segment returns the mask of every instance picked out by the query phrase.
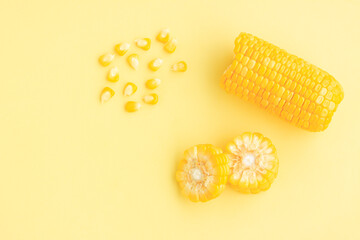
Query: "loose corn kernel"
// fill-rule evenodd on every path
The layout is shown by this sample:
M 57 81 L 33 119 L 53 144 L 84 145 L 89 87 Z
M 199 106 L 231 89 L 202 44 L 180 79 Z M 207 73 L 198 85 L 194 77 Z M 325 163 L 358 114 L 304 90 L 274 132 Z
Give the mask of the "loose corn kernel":
M 107 79 L 108 81 L 113 82 L 117 82 L 119 79 L 119 71 L 118 67 L 114 66 L 116 67 L 111 68 L 108 74 Z
M 138 102 L 132 101 L 128 101 L 125 105 L 125 110 L 128 112 L 135 112 L 139 110 L 141 108 L 141 104 Z
M 146 50 L 146 51 L 150 49 L 151 43 L 151 42 L 150 38 L 143 38 L 141 39 L 136 39 L 135 42 L 136 46 L 144 50 Z
M 115 95 L 115 91 L 109 87 L 105 87 L 102 91 L 100 95 L 100 101 L 102 104 L 107 102 L 108 101 Z
M 268 138 L 259 133 L 251 133 L 247 132 L 237 137 L 228 144 L 226 148 L 229 154 L 229 164 L 230 170 L 229 181 L 232 186 L 237 190 L 244 193 L 257 193 L 269 189 L 277 175 L 279 163 L 275 147 Z
M 164 29 L 160 31 L 156 38 L 159 42 L 165 43 L 168 42 L 170 36 L 170 32 L 169 29 Z
M 125 84 L 123 91 L 123 95 L 126 96 L 130 96 L 134 94 L 137 90 L 137 86 L 133 83 L 129 82 Z
M 344 97 L 344 93 L 340 83 L 335 80 L 330 74 L 303 60 L 265 41 L 250 34 L 245 33 L 241 33 L 235 41 L 235 47 L 234 49 L 235 57 L 232 64 L 227 68 L 222 77 L 221 82 L 222 86 L 227 92 L 236 94 L 244 99 L 255 103 L 266 110 L 275 114 L 294 125 L 310 131 L 324 131 L 328 126 L 333 114 Z M 272 104 L 269 108 L 267 99 L 271 99 Z M 329 119 L 326 123 L 321 119 Z
M 150 93 L 152 94 L 145 95 L 143 98 L 143 100 L 145 103 L 154 105 L 155 104 L 158 102 L 158 95 L 155 93 Z
M 163 62 L 163 60 L 159 58 L 156 58 L 149 62 L 148 67 L 149 65 L 150 70 L 155 71 L 156 71 L 162 66 Z
M 132 54 L 128 56 L 127 60 L 130 66 L 135 70 L 137 70 L 139 65 L 139 58 L 138 54 Z
M 171 66 L 171 70 L 175 72 L 185 72 L 187 69 L 187 65 L 185 61 L 181 61 L 177 63 L 176 63 Z
M 129 50 L 130 46 L 130 44 L 128 43 L 118 43 L 120 44 L 116 44 L 115 47 L 114 46 L 116 52 L 121 56 L 125 55 L 128 50 Z
M 171 40 L 167 42 L 164 46 L 164 50 L 169 53 L 173 53 L 176 49 L 177 45 L 177 40 L 175 39 L 171 39 Z
M 228 177 L 229 169 L 228 161 L 229 162 L 228 155 L 223 153 L 221 149 L 209 144 L 201 144 L 190 148 L 184 152 L 184 158 L 180 161 L 176 175 L 176 179 L 181 189 L 184 196 L 185 196 L 194 202 L 206 202 L 219 196 L 225 188 Z
M 99 63 L 103 66 L 108 66 L 114 59 L 115 55 L 110 53 L 106 53 L 106 54 L 100 56 L 99 59 Z
M 152 90 L 156 88 L 160 85 L 161 81 L 160 79 L 156 78 L 152 79 L 150 79 L 146 81 L 145 85 L 147 88 Z

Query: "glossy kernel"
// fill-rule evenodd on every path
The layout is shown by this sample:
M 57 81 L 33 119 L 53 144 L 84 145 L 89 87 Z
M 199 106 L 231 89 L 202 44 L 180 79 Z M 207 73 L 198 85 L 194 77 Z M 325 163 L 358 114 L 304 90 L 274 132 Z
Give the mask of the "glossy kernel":
M 107 102 L 115 95 L 115 91 L 109 87 L 105 87 L 102 91 L 100 95 L 100 101 L 102 104 Z
M 132 54 L 130 55 L 129 55 L 127 59 L 128 63 L 130 66 L 131 67 L 135 70 L 137 70 L 139 65 L 139 58 L 138 54 Z
M 164 46 L 164 50 L 169 53 L 173 53 L 176 49 L 177 45 L 177 40 L 175 39 L 171 39 L 171 40 L 167 42 Z
M 153 71 L 157 71 L 162 65 L 163 64 L 163 60 L 159 58 L 158 58 L 151 60 L 148 65 L 149 69 Z
M 158 95 L 155 93 L 150 93 L 152 94 L 145 95 L 143 98 L 144 103 L 151 104 L 151 105 L 155 105 L 158 101 Z
M 141 39 L 137 39 L 136 38 L 135 43 L 137 47 L 147 51 L 148 50 L 149 50 L 151 46 L 151 42 L 150 38 L 143 38 Z
M 137 90 L 137 86 L 133 83 L 129 82 L 125 84 L 123 91 L 123 95 L 126 96 L 130 96 L 134 94 Z
M 145 85 L 147 88 L 152 90 L 157 88 L 161 83 L 161 80 L 157 78 L 153 78 L 155 79 L 150 79 L 146 81 Z
M 129 50 L 130 46 L 130 44 L 128 43 L 118 43 L 120 44 L 116 44 L 114 48 L 117 53 L 121 56 L 125 55 L 128 50 Z
M 119 79 L 119 71 L 118 67 L 114 66 L 116 67 L 111 68 L 109 71 L 107 78 L 108 81 L 113 82 L 117 82 Z
M 106 66 L 110 65 L 113 60 L 114 60 L 115 56 L 116 55 L 109 53 L 107 53 L 99 57 L 99 62 L 102 66 Z
M 128 112 L 134 112 L 138 111 L 141 107 L 141 104 L 139 102 L 133 101 L 128 101 L 125 105 L 125 110 Z
M 165 29 L 161 30 L 158 34 L 156 38 L 159 42 L 164 43 L 168 42 L 170 35 L 170 33 L 169 29 Z
M 185 61 L 181 61 L 177 63 L 176 63 L 171 66 L 171 71 L 178 72 L 185 72 L 187 69 L 187 65 Z

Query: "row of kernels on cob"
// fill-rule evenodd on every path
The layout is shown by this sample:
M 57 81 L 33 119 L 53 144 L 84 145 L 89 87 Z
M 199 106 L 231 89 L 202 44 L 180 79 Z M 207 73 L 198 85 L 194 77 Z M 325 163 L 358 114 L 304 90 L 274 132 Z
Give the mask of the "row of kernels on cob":
M 159 42 L 164 43 L 163 49 L 170 54 L 174 52 L 177 46 L 177 40 L 171 37 L 168 29 L 164 29 L 158 34 L 156 38 Z M 139 55 L 135 53 L 130 53 L 126 59 L 130 67 L 135 70 L 139 68 L 140 59 Z M 115 95 L 115 91 L 109 87 L 105 87 L 100 94 L 100 100 L 102 104 L 108 101 Z M 123 42 L 123 43 L 116 44 L 114 48 L 116 53 L 120 56 L 125 56 L 131 47 L 130 43 Z M 106 79 L 111 82 L 118 82 L 120 78 L 120 73 L 118 67 L 116 66 L 110 68 Z M 142 50 L 148 51 L 151 46 L 151 39 L 148 38 L 135 39 L 135 45 Z M 109 66 L 113 61 L 116 55 L 110 52 L 99 57 L 99 63 L 103 66 Z M 137 90 L 137 86 L 133 83 L 127 82 L 122 91 L 124 96 L 128 97 L 133 95 Z M 148 68 L 154 72 L 160 69 L 163 64 L 163 59 L 159 58 L 155 58 L 148 63 Z M 170 70 L 174 72 L 185 72 L 187 69 L 187 65 L 185 61 L 181 61 L 171 65 Z M 158 101 L 158 95 L 155 93 L 145 94 L 142 99 L 144 103 L 155 105 Z M 129 112 L 134 112 L 140 109 L 141 105 L 138 101 L 128 101 L 125 105 L 125 110 Z M 159 86 L 161 82 L 157 77 L 146 81 L 145 85 L 148 89 L 153 90 Z
M 341 86 L 331 75 L 315 66 L 265 41 L 246 33 L 241 33 L 235 41 L 235 57 L 232 63 L 224 73 L 221 82 L 226 91 L 237 95 L 248 101 L 253 102 L 270 112 L 274 113 L 284 119 L 299 127 L 312 131 L 321 131 L 327 128 L 338 105 L 342 101 L 344 94 Z
M 212 199 L 218 196 L 223 191 L 228 180 L 230 185 L 235 189 L 243 193 L 257 193 L 269 189 L 277 175 L 279 163 L 276 149 L 270 140 L 259 133 L 244 133 L 237 137 L 227 145 L 225 154 L 221 149 L 209 144 L 203 144 L 197 145 L 185 151 L 184 157 L 180 162 L 176 174 L 176 178 L 183 194 L 192 201 L 197 202 L 204 202 Z

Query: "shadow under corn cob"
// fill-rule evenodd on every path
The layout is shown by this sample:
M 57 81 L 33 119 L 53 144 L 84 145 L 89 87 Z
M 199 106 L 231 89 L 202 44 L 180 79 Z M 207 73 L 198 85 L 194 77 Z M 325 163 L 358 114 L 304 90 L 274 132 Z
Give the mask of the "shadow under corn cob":
M 253 102 L 270 112 L 275 114 L 293 124 L 304 129 L 311 131 L 323 131 L 328 127 L 333 115 L 344 96 L 343 90 L 340 84 L 327 72 L 265 41 L 247 33 L 242 33 L 236 38 L 234 51 L 235 57 L 232 63 L 224 73 L 221 80 L 221 84 L 226 91 L 237 95 L 248 101 Z

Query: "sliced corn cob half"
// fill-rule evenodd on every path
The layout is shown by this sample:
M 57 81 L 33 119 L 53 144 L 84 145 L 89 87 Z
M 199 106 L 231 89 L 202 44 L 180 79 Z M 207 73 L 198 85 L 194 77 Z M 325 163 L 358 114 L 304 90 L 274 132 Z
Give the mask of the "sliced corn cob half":
M 205 202 L 217 197 L 223 192 L 227 181 L 227 177 L 229 172 L 228 157 L 227 155 L 223 153 L 221 149 L 209 144 L 200 144 L 202 145 L 197 145 L 185 151 L 184 157 L 180 162 L 178 169 L 176 173 L 176 178 L 181 188 L 184 195 L 194 202 Z
M 236 38 L 234 51 L 235 57 L 231 65 L 227 68 L 222 77 L 221 82 L 222 87 L 228 92 L 239 96 L 245 100 L 255 103 L 268 111 L 277 115 L 281 118 L 301 128 L 311 131 L 322 131 L 327 128 L 339 104 L 344 99 L 344 94 L 342 86 L 327 72 L 265 41 L 247 33 L 242 33 Z
M 227 146 L 226 148 L 229 153 L 229 164 L 230 170 L 229 179 L 229 183 L 237 190 L 244 193 L 257 193 L 269 189 L 277 175 L 279 163 L 275 147 L 270 140 L 259 133 L 251 133 L 247 132 L 237 137 L 231 142 Z

